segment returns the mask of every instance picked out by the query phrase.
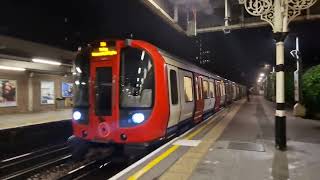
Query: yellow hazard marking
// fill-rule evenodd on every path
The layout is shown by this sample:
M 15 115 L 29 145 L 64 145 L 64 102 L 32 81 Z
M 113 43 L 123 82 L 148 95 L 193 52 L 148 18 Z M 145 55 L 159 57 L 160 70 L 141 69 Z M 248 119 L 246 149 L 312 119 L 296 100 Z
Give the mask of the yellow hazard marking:
M 144 174 L 151 169 L 160 162 L 167 157 L 173 152 L 179 148 L 179 145 L 174 145 L 162 154 L 153 160 L 145 166 L 140 170 L 138 171 L 133 175 L 128 178 L 128 180 L 135 180 L 142 176 Z
M 160 162 L 167 157 L 172 153 L 177 150 L 180 146 L 181 145 L 173 145 L 172 147 L 167 150 L 159 156 L 158 157 L 154 159 L 141 169 L 128 178 L 128 180 L 136 180 L 139 178 L 155 166 Z M 186 137 L 185 139 L 191 139 L 199 133 L 209 125 L 213 123 L 213 120 L 211 120 L 209 121 L 201 127 L 196 130 L 187 136 Z M 220 117 L 218 116 L 216 117 L 214 117 L 214 119 L 218 117 Z

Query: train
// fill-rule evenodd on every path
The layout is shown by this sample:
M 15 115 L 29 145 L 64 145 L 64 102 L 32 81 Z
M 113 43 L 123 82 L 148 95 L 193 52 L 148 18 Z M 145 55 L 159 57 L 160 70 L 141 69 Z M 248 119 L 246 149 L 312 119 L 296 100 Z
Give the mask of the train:
M 73 145 L 74 153 L 78 152 L 80 144 L 113 144 L 122 146 L 131 145 L 147 145 L 167 139 L 192 127 L 217 112 L 223 107 L 243 97 L 247 87 L 209 72 L 189 62 L 172 55 L 143 40 L 124 39 L 111 40 L 97 41 L 79 51 L 74 62 L 74 105 L 72 118 L 73 134 L 69 139 Z

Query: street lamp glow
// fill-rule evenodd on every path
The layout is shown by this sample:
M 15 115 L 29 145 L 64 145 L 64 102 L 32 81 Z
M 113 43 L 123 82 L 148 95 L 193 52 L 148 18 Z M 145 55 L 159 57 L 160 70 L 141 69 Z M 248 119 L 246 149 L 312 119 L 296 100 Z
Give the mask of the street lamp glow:
M 264 77 L 266 75 L 264 73 L 260 73 L 260 77 Z
M 53 61 L 44 59 L 34 58 L 32 60 L 33 62 L 47 64 L 60 66 L 61 64 L 61 62 Z
M 6 70 L 19 71 L 24 71 L 27 69 L 23 68 L 16 67 L 4 66 L 0 66 L 0 69 Z

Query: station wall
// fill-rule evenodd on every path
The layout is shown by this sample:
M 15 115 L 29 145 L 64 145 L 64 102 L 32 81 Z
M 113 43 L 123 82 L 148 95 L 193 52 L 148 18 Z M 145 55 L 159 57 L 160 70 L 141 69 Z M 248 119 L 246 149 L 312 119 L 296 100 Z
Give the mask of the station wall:
M 5 81 L 10 80 L 16 85 L 15 94 L 15 103 L 7 104 L 1 103 L 1 96 L 0 99 L 0 114 L 22 113 L 27 112 L 32 112 L 47 111 L 56 110 L 62 108 L 72 108 L 72 97 L 67 97 L 63 100 L 58 102 L 55 98 L 62 98 L 62 92 L 61 87 L 63 82 L 66 83 L 72 83 L 72 76 L 53 75 L 27 72 L 28 71 L 22 72 L 6 71 L 0 70 L 0 83 Z M 54 104 L 47 104 L 41 103 L 41 81 L 52 82 L 54 89 Z M 2 85 L 0 84 L 0 96 L 3 94 L 4 88 L 3 82 Z M 59 102 L 63 104 L 63 106 L 59 106 Z

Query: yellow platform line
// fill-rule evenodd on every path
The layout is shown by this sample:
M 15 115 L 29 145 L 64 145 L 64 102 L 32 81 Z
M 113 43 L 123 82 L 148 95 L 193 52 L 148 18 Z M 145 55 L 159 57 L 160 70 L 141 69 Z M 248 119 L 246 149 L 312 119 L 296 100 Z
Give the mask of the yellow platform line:
M 171 147 L 159 156 L 158 157 L 154 159 L 141 169 L 128 178 L 128 180 L 136 180 L 139 178 L 155 166 L 160 162 L 167 157 L 172 153 L 177 150 L 180 146 L 181 145 L 174 145 Z M 220 116 L 216 116 L 218 117 L 215 117 L 211 120 L 210 120 L 205 124 L 201 127 L 187 136 L 186 135 L 186 139 L 191 139 L 198 134 L 209 125 L 213 123 L 213 119 L 215 119 Z

